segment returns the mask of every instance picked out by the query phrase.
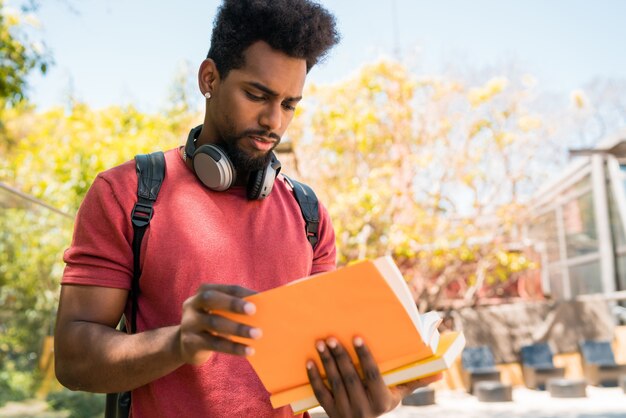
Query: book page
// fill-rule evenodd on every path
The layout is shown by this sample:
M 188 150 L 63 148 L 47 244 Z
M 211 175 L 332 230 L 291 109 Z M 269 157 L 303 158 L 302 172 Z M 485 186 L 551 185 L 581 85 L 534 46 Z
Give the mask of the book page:
M 396 295 L 409 315 L 416 328 L 425 342 L 430 341 L 430 335 L 426 334 L 423 326 L 423 322 L 421 318 L 411 292 L 402 274 L 390 256 L 385 256 L 372 261 L 376 267 L 381 273 L 392 290 Z
M 439 334 L 437 329 L 442 320 L 440 314 L 435 311 L 431 311 L 423 314 L 419 313 L 411 292 L 402 274 L 390 256 L 385 256 L 374 260 L 373 263 L 383 276 L 404 307 L 422 337 L 423 341 L 435 352 L 439 341 Z
M 424 332 L 422 335 L 424 340 L 431 348 L 436 353 L 440 337 L 439 333 L 437 329 L 443 320 L 441 316 L 438 312 L 434 311 L 430 311 L 421 315 L 420 318 Z

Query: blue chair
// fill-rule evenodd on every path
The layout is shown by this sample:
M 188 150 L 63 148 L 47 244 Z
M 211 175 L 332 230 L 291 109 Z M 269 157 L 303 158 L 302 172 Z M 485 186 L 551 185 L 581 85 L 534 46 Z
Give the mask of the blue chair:
M 553 356 L 552 351 L 547 343 L 538 343 L 522 346 L 520 350 L 523 376 L 525 384 L 528 388 L 534 389 L 545 390 L 547 380 L 553 378 L 562 378 L 564 375 L 564 368 L 555 367 L 553 363 Z
M 585 378 L 589 384 L 596 386 L 617 386 L 621 374 L 626 374 L 626 365 L 618 365 L 615 360 L 610 341 L 598 341 L 584 340 L 579 344 Z
M 473 393 L 477 382 L 484 381 L 500 381 L 500 372 L 495 366 L 494 357 L 491 350 L 488 346 L 478 346 L 476 347 L 467 347 L 463 350 L 461 358 L 462 370 L 462 375 L 465 387 L 469 393 Z

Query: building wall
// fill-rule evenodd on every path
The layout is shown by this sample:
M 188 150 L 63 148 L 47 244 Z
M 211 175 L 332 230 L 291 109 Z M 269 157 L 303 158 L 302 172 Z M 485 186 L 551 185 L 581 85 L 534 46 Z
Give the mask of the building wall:
M 625 171 L 616 158 L 609 155 L 594 155 L 578 165 L 575 172 L 570 173 L 559 183 L 553 184 L 551 190 L 543 191 L 530 210 L 532 214 L 526 228 L 526 235 L 535 249 L 541 253 L 543 282 L 546 295 L 558 300 L 569 300 L 581 295 L 608 293 L 626 289 L 626 214 Z

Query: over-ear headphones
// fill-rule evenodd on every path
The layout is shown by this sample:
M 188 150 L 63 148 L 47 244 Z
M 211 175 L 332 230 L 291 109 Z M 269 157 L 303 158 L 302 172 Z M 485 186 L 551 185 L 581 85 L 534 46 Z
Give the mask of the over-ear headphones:
M 231 187 L 236 181 L 236 170 L 225 151 L 216 144 L 204 144 L 196 149 L 195 142 L 202 129 L 201 124 L 190 131 L 185 148 L 186 155 L 191 158 L 194 171 L 199 180 L 209 189 L 217 191 L 224 191 Z M 265 167 L 251 173 L 247 185 L 247 197 L 251 200 L 261 200 L 269 195 L 273 187 L 274 182 L 282 166 L 272 151 L 271 157 Z

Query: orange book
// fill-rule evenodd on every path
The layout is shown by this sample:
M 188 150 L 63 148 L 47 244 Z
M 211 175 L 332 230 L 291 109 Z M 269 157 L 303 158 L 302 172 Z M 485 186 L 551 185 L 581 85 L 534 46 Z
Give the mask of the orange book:
M 338 339 L 348 351 L 356 364 L 358 360 L 352 344 L 353 337 L 359 336 L 364 339 L 383 374 L 396 370 L 424 359 L 435 360 L 440 337 L 437 328 L 441 320 L 436 311 L 420 315 L 404 278 L 390 256 L 370 261 L 362 261 L 333 271 L 312 276 L 245 298 L 256 305 L 256 314 L 249 316 L 221 313 L 225 316 L 262 329 L 263 335 L 259 340 L 245 340 L 246 344 L 255 348 L 255 354 L 247 358 L 271 396 L 272 405 L 276 408 L 290 404 L 297 412 L 316 406 L 316 401 L 308 381 L 306 363 L 308 359 L 316 360 L 319 370 L 324 371 L 314 346 L 315 342 L 332 336 Z M 456 357 L 460 352 L 465 341 L 456 332 L 456 353 L 447 355 Z M 386 382 L 389 386 L 439 372 L 439 370 L 393 382 Z

